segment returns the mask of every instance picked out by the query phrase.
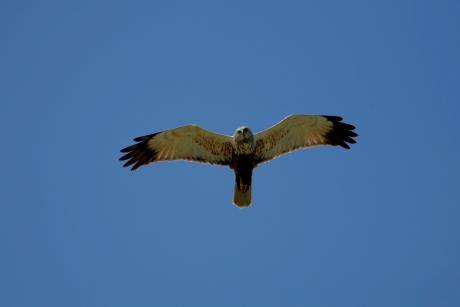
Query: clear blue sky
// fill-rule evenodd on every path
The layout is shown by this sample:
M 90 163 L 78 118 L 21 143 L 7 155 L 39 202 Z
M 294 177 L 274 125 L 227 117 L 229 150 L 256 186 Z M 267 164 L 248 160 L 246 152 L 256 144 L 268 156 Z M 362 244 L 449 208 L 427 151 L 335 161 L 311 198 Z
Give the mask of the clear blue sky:
M 0 194 L 0 305 L 11 306 L 460 306 L 460 17 L 460 1 L 89 1 L 0 1 L 0 133 L 1 139 Z M 191 123 L 222 134 L 232 135 L 236 128 L 245 124 L 258 133 L 291 114 L 319 114 L 343 116 L 345 122 L 357 126 L 358 144 L 348 151 L 337 147 L 318 147 L 289 154 L 257 168 L 253 178 L 253 206 L 240 210 L 231 204 L 234 176 L 229 168 L 186 162 L 156 163 L 132 172 L 122 167 L 120 149 L 132 144 L 135 137 Z

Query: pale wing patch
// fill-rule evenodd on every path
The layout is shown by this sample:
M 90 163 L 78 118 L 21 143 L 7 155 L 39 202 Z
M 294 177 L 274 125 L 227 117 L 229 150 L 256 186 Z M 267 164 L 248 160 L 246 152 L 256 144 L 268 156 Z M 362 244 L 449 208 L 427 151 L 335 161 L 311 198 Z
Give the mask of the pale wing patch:
M 135 164 L 131 170 L 136 170 L 139 166 L 161 161 L 184 160 L 221 165 L 230 165 L 232 157 L 232 137 L 213 133 L 195 125 L 188 125 L 141 137 L 134 139 L 138 143 L 121 150 L 121 152 L 128 153 L 121 158 L 120 161 L 128 160 L 123 167 L 126 167 Z
M 342 118 L 334 116 L 302 115 L 292 115 L 287 117 L 277 124 L 270 128 L 255 135 L 256 139 L 255 159 L 256 164 L 266 162 L 279 156 L 293 151 L 298 149 L 322 145 L 338 145 L 348 149 L 350 148 L 346 143 L 357 143 L 352 138 L 358 135 L 352 131 L 355 127 L 341 122 Z

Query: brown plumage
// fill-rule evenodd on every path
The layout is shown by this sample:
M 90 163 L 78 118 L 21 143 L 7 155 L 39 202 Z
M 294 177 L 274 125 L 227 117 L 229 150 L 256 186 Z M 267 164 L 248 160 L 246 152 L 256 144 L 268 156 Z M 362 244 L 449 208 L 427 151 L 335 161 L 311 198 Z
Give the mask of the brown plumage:
M 353 138 L 358 136 L 352 131 L 356 127 L 341 122 L 342 118 L 335 116 L 301 115 L 291 115 L 272 127 L 254 135 L 248 127 L 241 127 L 236 130 L 233 137 L 217 134 L 206 130 L 195 125 L 184 126 L 133 139 L 138 143 L 120 150 L 125 154 L 119 161 L 129 160 L 123 166 L 127 167 L 133 165 L 132 170 L 146 164 L 163 161 L 183 160 L 227 166 L 234 170 L 235 176 L 235 183 L 233 203 L 241 208 L 249 206 L 252 201 L 252 172 L 257 165 L 298 149 L 322 145 L 340 146 L 346 149 L 351 149 L 347 143 L 352 144 L 357 143 Z

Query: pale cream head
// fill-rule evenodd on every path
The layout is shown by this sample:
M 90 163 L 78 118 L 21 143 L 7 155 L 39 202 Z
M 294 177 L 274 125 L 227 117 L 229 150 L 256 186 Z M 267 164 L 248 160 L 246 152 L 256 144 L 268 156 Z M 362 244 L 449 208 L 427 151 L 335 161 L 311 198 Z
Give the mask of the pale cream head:
M 248 127 L 244 126 L 237 128 L 235 132 L 233 137 L 235 142 L 237 143 L 250 141 L 254 137 L 252 132 Z

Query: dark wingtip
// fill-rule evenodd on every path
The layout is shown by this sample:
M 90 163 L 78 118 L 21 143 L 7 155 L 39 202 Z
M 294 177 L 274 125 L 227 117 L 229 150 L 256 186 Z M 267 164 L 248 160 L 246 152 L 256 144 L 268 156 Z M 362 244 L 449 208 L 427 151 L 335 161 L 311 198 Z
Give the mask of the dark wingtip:
M 339 116 L 331 116 L 321 115 L 330 121 L 335 122 L 339 122 L 343 120 L 343 118 Z
M 337 116 L 322 116 L 333 123 L 333 127 L 325 136 L 329 141 L 332 146 L 340 146 L 346 149 L 351 149 L 347 143 L 352 144 L 356 144 L 356 142 L 353 138 L 359 135 L 351 130 L 355 130 L 355 126 L 345 123 L 341 122 L 344 118 Z
M 131 171 L 135 171 L 140 165 L 136 163 L 136 165 L 134 165 L 131 169 Z
M 127 153 L 118 160 L 121 161 L 129 160 L 122 167 L 128 167 L 134 164 L 134 165 L 131 169 L 132 172 L 141 166 L 149 164 L 150 162 L 155 160 L 157 153 L 158 152 L 148 147 L 148 143 L 154 136 L 159 133 L 154 133 L 156 134 L 147 135 L 135 138 L 134 141 L 139 142 L 139 143 L 129 146 L 120 150 L 121 153 Z
M 138 137 L 133 139 L 136 142 L 146 141 L 147 139 L 147 141 L 151 139 L 156 135 L 160 132 L 148 135 Z

